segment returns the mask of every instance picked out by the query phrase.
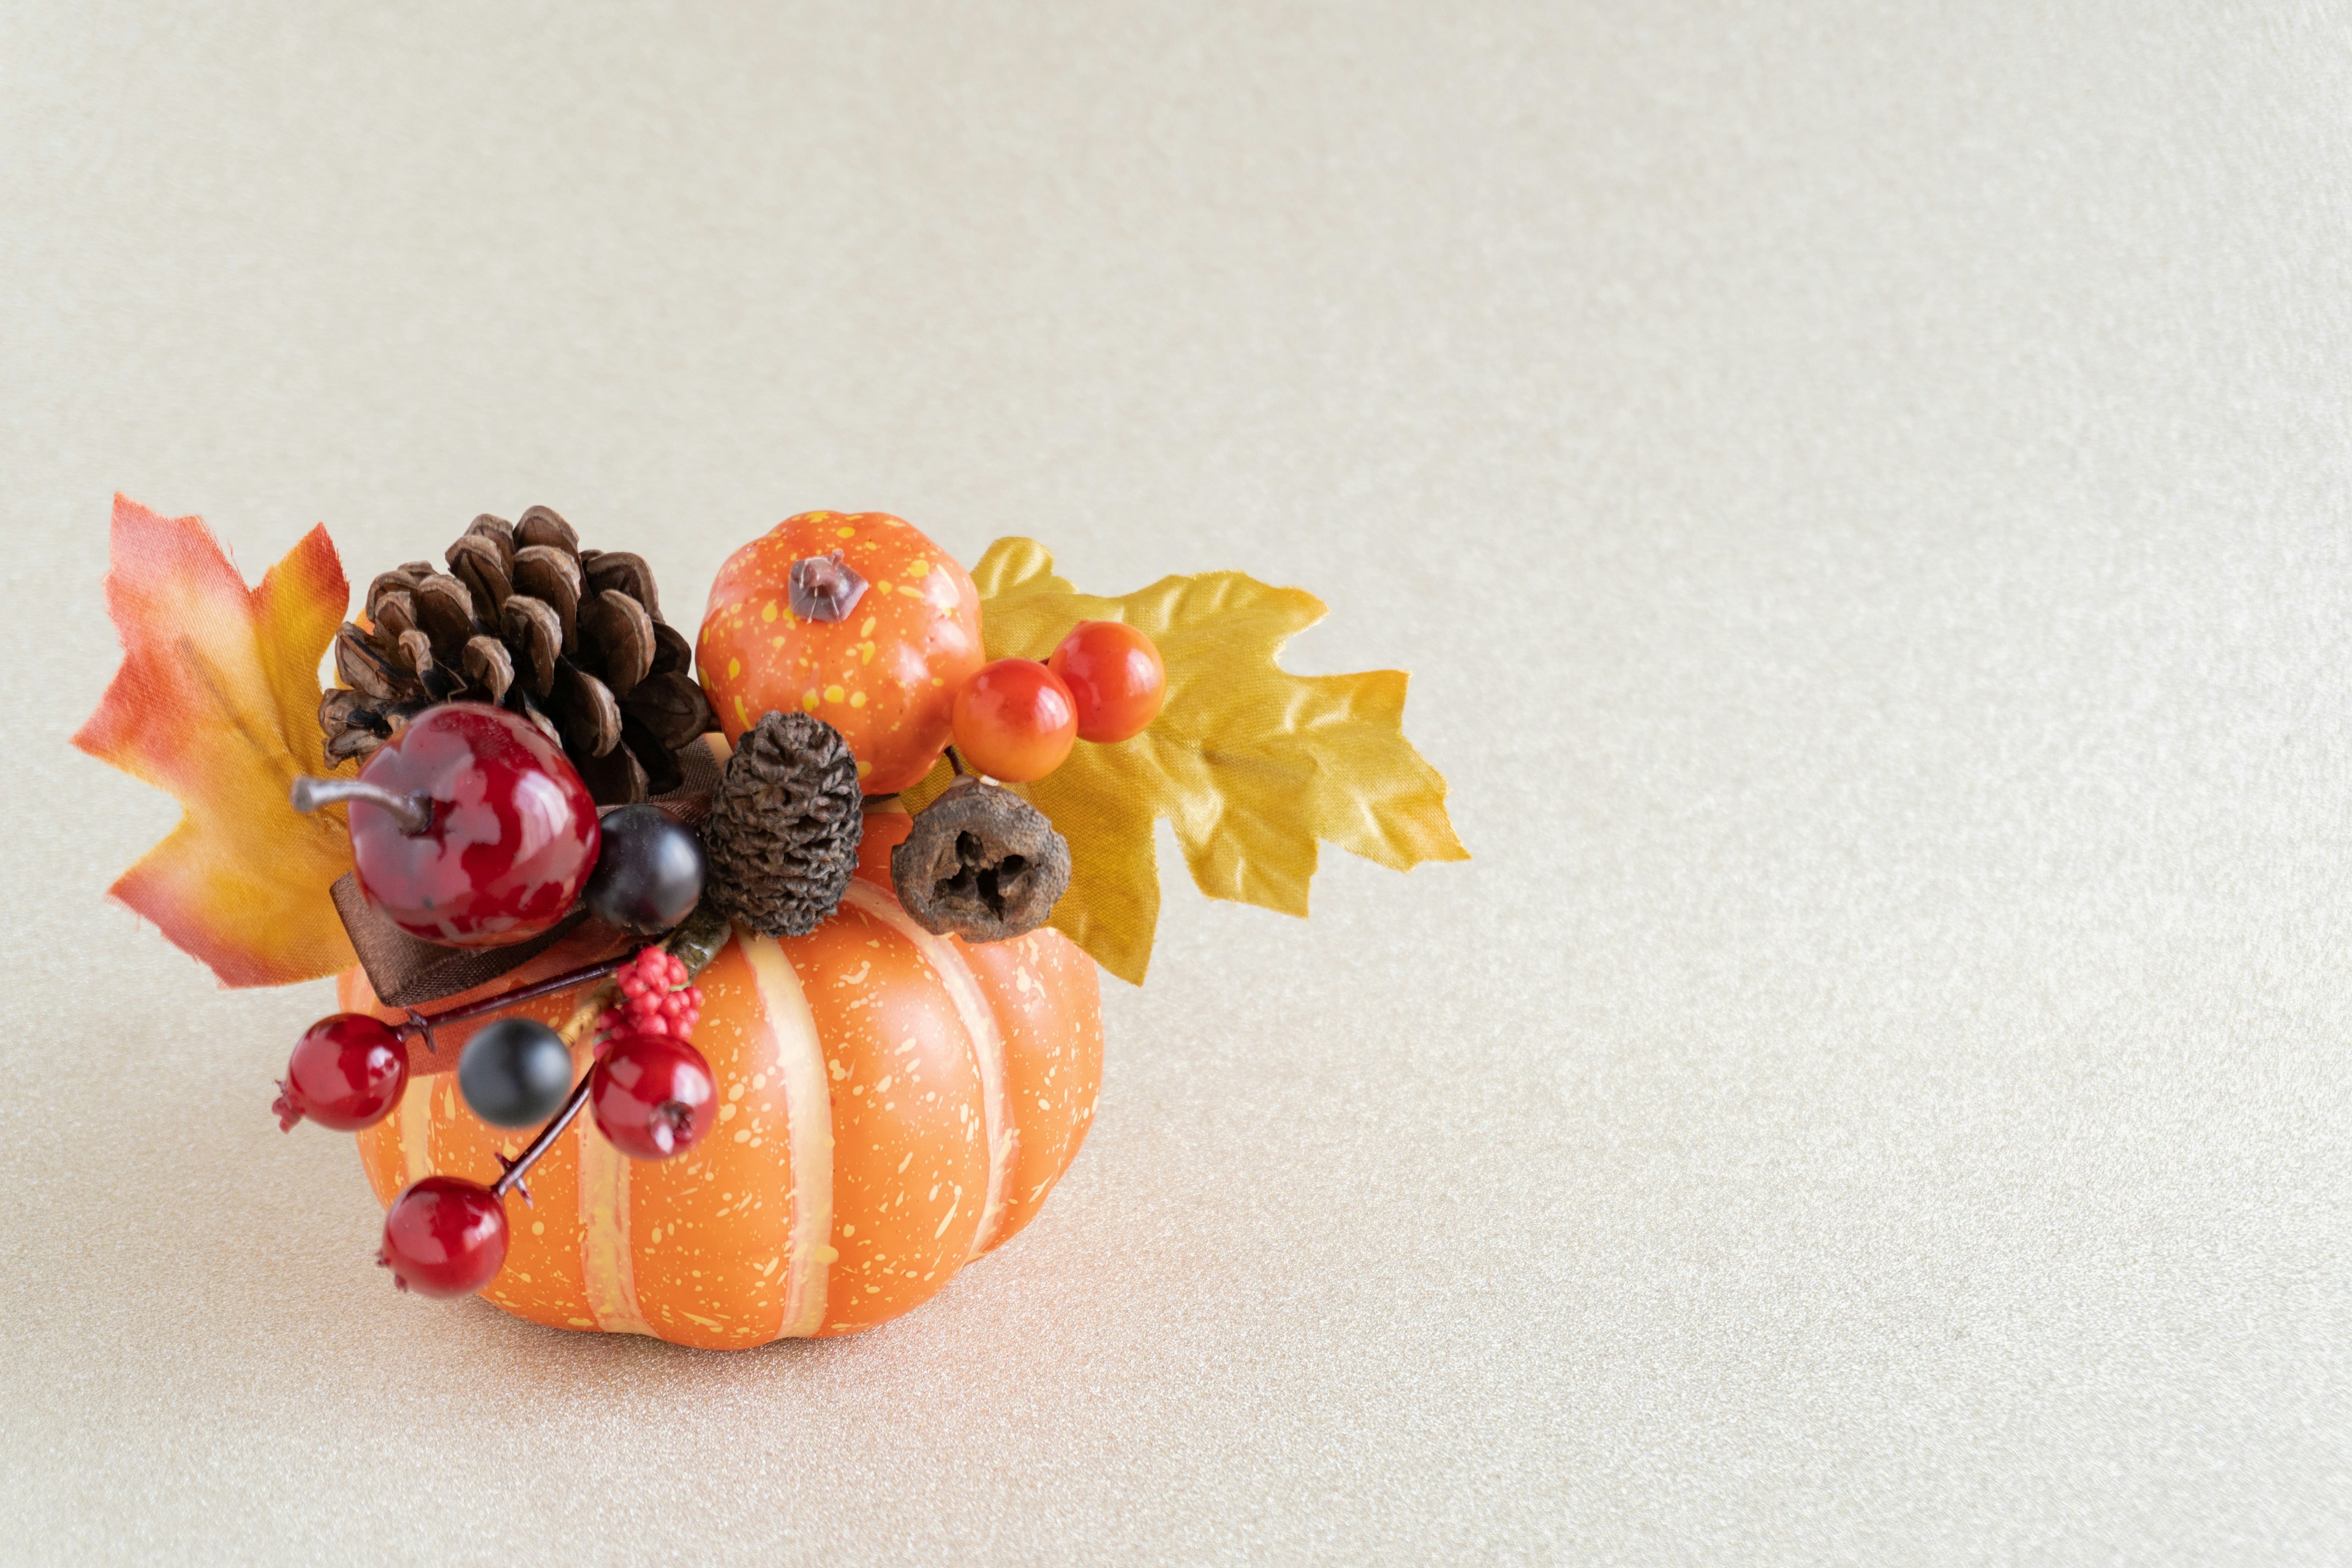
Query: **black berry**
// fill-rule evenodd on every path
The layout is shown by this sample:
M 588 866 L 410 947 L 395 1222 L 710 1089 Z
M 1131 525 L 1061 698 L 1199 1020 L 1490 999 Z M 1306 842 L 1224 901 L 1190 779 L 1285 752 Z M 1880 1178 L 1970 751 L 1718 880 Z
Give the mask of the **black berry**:
M 602 818 L 602 847 L 585 890 L 586 908 L 594 918 L 611 926 L 643 935 L 670 931 L 692 912 L 702 894 L 707 866 L 698 835 L 654 806 L 640 804 L 610 812 Z
M 572 1087 L 572 1056 L 556 1032 L 543 1024 L 525 1017 L 499 1018 L 478 1030 L 466 1045 L 457 1068 L 458 1087 L 467 1105 L 481 1121 L 499 1127 L 531 1127 L 546 1121 L 564 1101 Z

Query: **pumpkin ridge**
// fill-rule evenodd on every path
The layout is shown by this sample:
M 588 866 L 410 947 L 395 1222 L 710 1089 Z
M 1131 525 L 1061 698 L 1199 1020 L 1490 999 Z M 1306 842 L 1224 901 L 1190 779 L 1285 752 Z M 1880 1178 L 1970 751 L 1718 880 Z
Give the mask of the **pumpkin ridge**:
M 579 1117 L 571 1134 L 580 1158 L 579 1208 L 583 1279 L 589 1311 L 600 1331 L 655 1334 L 643 1316 L 635 1295 L 629 1222 L 629 1161 L 594 1129 L 591 1116 Z
M 739 929 L 735 937 L 751 968 L 770 1032 L 773 1064 L 782 1081 L 786 1106 L 793 1211 L 787 1250 L 790 1271 L 776 1338 L 813 1335 L 824 1319 L 833 1248 L 833 1123 L 822 1040 L 799 973 L 779 942 Z
M 987 1251 L 1003 1220 L 1010 1176 L 1018 1156 L 1018 1131 L 1008 1105 L 1005 1045 L 996 1016 L 977 979 L 954 943 L 919 926 L 891 894 L 853 879 L 843 901 L 856 905 L 908 940 L 937 975 L 950 997 L 970 1039 L 979 1076 L 982 1110 L 989 1150 L 988 1188 L 967 1261 Z

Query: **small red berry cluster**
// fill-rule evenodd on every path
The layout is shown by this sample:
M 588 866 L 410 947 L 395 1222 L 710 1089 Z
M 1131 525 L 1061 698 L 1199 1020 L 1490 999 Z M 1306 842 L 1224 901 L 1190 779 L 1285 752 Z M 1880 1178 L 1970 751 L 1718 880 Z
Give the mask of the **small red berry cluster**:
M 383 1121 L 402 1100 L 411 1074 L 406 1037 L 420 1036 L 436 1051 L 436 1027 L 509 1009 L 519 1003 L 612 976 L 621 1001 L 595 1016 L 594 1062 L 520 1157 L 501 1161 L 505 1173 L 489 1185 L 447 1175 L 428 1175 L 402 1191 L 386 1213 L 379 1259 L 401 1289 L 444 1299 L 472 1294 L 488 1286 L 504 1266 L 509 1234 L 502 1200 L 510 1189 L 530 1201 L 523 1177 L 586 1106 L 600 1132 L 624 1155 L 647 1161 L 670 1158 L 697 1143 L 716 1117 L 716 1084 L 707 1062 L 689 1042 L 704 1001 L 682 959 L 655 943 L 627 959 L 608 961 L 428 1017 L 415 1012 L 396 1025 L 365 1014 L 337 1014 L 314 1024 L 296 1045 L 274 1109 L 284 1131 L 306 1118 L 341 1131 L 359 1131 Z M 509 1016 L 500 1025 L 540 1033 L 561 1057 L 566 1042 L 545 1026 Z M 489 1040 L 488 1029 L 467 1043 L 468 1054 Z
M 1139 629 L 1118 621 L 1079 622 L 1045 662 L 1009 657 L 988 664 L 971 676 L 955 693 L 950 711 L 955 752 L 980 773 L 1004 782 L 1033 782 L 1055 771 L 1066 758 L 1076 739 L 1108 745 L 1128 740 L 1150 725 L 1167 695 L 1164 662 L 1150 637 Z
M 621 1006 L 605 1010 L 595 1019 L 594 1029 L 608 1037 L 625 1034 L 667 1035 L 688 1041 L 703 1007 L 701 988 L 688 984 L 690 976 L 683 961 L 657 946 L 648 946 L 614 975 L 623 998 Z

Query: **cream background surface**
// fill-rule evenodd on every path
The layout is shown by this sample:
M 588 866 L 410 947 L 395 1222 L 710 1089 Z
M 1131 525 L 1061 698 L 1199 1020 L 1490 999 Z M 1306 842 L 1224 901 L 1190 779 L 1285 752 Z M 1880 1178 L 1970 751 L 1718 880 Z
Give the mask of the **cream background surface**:
M 2314 5 L 720 6 L 155 7 L 18 1 L 0 9 L 0 682 L 12 934 L 0 1000 L 0 1560 L 47 1563 L 1412 1562 L 2316 1563 L 2352 1556 L 2352 1009 L 2347 348 L 2352 348 L 2352 15 Z M 66 746 L 115 662 L 98 585 L 110 492 L 208 519 L 252 576 L 322 519 L 357 576 L 437 549 L 476 512 L 541 502 L 650 556 L 680 617 L 733 545 L 810 506 L 895 510 L 969 560 L 999 533 L 1035 534 L 1090 588 L 1230 564 L 1330 601 L 1294 668 L 1412 668 L 1410 731 L 1447 775 L 1474 862 L 1398 876 L 1332 855 L 1307 924 L 1171 890 L 1149 988 L 1108 985 L 1108 1062 L 1097 1131 L 1038 1225 L 917 1314 L 857 1340 L 721 1357 L 398 1300 L 371 1262 L 376 1215 L 345 1139 L 271 1123 L 268 1082 L 328 987 L 229 994 L 100 893 L 176 809 Z

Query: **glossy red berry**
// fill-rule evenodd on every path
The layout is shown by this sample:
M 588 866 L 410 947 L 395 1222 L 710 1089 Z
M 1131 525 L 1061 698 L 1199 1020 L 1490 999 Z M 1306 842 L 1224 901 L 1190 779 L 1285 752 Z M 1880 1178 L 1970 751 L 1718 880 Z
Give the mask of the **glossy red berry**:
M 1077 737 L 1092 742 L 1111 743 L 1129 739 L 1148 727 L 1160 711 L 1166 695 L 1165 666 L 1155 644 L 1147 634 L 1125 623 L 1108 621 L 1079 622 L 1056 648 L 1046 663 L 1066 686 L 1076 708 Z
M 524 718 L 486 704 L 456 701 L 428 709 L 373 754 L 357 779 L 307 779 L 297 783 L 295 803 L 302 810 L 346 801 L 356 877 L 362 892 L 395 924 L 413 936 L 443 945 L 476 948 L 505 947 L 542 934 L 568 913 L 594 868 L 600 842 L 597 813 L 589 792 L 558 744 Z
M 338 1131 L 356 1131 L 376 1124 L 398 1104 L 407 1082 L 409 1068 L 405 1047 L 394 1029 L 376 1017 L 359 1014 L 337 1014 L 315 1022 L 294 1047 L 274 1110 L 284 1131 L 304 1118 Z
M 692 1046 L 667 1034 L 628 1033 L 609 1041 L 592 1071 L 589 1105 L 600 1131 L 623 1153 L 639 1160 L 663 1160 L 691 1147 L 707 1131 L 716 1114 L 716 1087 L 705 1058 Z
M 621 1004 L 600 1014 L 594 1026 L 599 1034 L 610 1037 L 633 1034 L 668 1035 L 684 1041 L 690 1038 L 704 1005 L 700 988 L 688 984 L 688 973 L 682 961 L 657 946 L 648 946 L 614 975 L 622 995 Z M 595 1049 L 601 1056 L 610 1040 L 600 1040 Z
M 379 1264 L 392 1269 L 397 1288 L 433 1298 L 455 1298 L 478 1292 L 498 1276 L 509 1247 L 509 1226 L 502 1203 L 488 1187 L 455 1177 L 435 1175 L 421 1179 L 398 1195 L 386 1214 Z
M 1034 660 L 1006 658 L 983 667 L 958 692 L 951 713 L 955 745 L 966 763 L 982 774 L 1007 782 L 1028 782 L 1049 774 L 1067 755 L 1076 734 L 1076 710 L 1068 687 L 1045 665 Z

